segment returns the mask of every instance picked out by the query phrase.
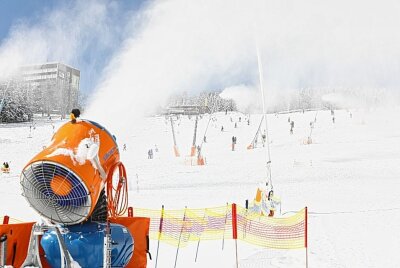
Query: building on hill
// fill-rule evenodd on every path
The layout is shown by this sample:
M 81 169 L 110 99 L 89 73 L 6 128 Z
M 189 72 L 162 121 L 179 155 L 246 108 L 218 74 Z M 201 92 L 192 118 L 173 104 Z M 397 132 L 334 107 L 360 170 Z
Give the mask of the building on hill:
M 164 114 L 173 115 L 197 115 L 201 114 L 208 113 L 210 112 L 207 106 L 187 105 L 179 105 L 177 106 L 169 106 L 164 112 Z
M 30 65 L 20 67 L 15 74 L 10 85 L 10 91 L 16 91 L 23 92 L 30 108 L 33 113 L 41 113 L 44 115 L 56 114 L 65 115 L 74 108 L 78 106 L 78 102 L 80 79 L 80 71 L 72 67 L 62 63 L 46 63 L 42 64 Z

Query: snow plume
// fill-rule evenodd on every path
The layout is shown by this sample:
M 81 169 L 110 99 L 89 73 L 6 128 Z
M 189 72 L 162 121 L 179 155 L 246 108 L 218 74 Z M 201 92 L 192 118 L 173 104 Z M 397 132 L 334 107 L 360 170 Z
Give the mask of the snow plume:
M 258 85 L 257 59 L 255 49 L 255 35 L 257 37 L 264 69 L 264 84 L 267 100 L 271 96 L 285 96 L 289 101 L 288 92 L 299 92 L 295 89 L 330 87 L 351 87 L 396 88 L 400 83 L 400 66 L 398 62 L 400 58 L 400 33 L 396 28 L 400 23 L 398 12 L 400 4 L 394 0 L 375 1 L 347 0 L 318 1 L 314 0 L 298 1 L 294 0 L 282 1 L 263 0 L 253 1 L 208 0 L 198 1 L 175 0 L 164 1 L 160 0 L 148 3 L 138 16 L 140 28 L 136 27 L 128 36 L 123 47 L 116 55 L 102 74 L 104 79 L 98 87 L 85 116 L 95 118 L 111 126 L 127 128 L 129 124 L 118 119 L 122 117 L 131 121 L 133 117 L 151 114 L 155 107 L 163 104 L 168 95 L 184 91 L 197 92 L 204 89 L 228 88 L 243 84 Z
M 247 113 L 258 112 L 262 111 L 261 95 L 260 91 L 253 87 L 248 86 L 244 85 L 237 85 L 239 86 L 234 86 L 226 88 L 220 93 L 220 97 L 224 99 L 232 99 L 236 104 L 238 110 Z
M 252 37 L 248 30 L 249 26 L 246 16 L 239 16 L 241 7 L 228 1 L 193 1 L 189 3 L 183 0 L 153 2 L 141 15 L 141 29 L 125 42 L 124 48 L 119 52 L 104 72 L 104 78 L 84 116 L 103 122 L 107 126 L 127 131 L 136 117 L 152 114 L 159 105 L 163 106 L 171 94 L 182 92 L 198 92 L 209 89 L 222 88 L 226 85 L 235 85 L 244 80 L 249 74 L 251 59 L 255 59 Z
M 324 104 L 331 108 L 349 109 L 354 108 L 358 108 L 367 109 L 371 108 L 393 106 L 398 105 L 400 100 L 400 96 L 399 92 L 394 92 L 393 90 L 383 89 L 372 89 L 365 88 L 361 89 L 341 89 L 322 95 L 321 99 Z
M 79 69 L 88 69 L 89 73 L 82 73 L 82 79 L 85 80 L 91 75 L 89 67 L 96 63 L 96 57 L 91 57 L 95 51 L 99 53 L 113 46 L 116 29 L 111 29 L 110 22 L 111 18 L 118 8 L 116 4 L 111 2 L 90 0 L 88 1 L 74 1 L 60 2 L 58 7 L 53 10 L 46 10 L 30 20 L 22 20 L 13 25 L 9 35 L 0 45 L 0 79 L 5 79 L 15 71 L 20 65 L 38 64 L 49 62 L 62 62 L 73 66 Z
M 235 103 L 238 110 L 245 113 L 262 113 L 263 111 L 262 95 L 260 90 L 259 85 L 256 86 L 239 85 L 226 88 L 220 93 L 220 97 L 224 99 L 232 99 Z M 281 90 L 274 88 L 269 88 L 266 90 L 264 90 L 265 106 L 267 113 L 274 112 L 285 111 L 290 108 L 290 100 L 294 97 L 297 92 L 289 89 Z

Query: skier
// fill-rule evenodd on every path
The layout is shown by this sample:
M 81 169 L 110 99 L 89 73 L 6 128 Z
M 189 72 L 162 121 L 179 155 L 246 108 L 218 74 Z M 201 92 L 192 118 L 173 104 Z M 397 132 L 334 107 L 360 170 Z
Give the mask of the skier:
M 278 205 L 280 205 L 280 201 L 278 197 L 274 197 L 272 187 L 271 188 L 267 182 L 264 186 L 260 185 L 257 190 L 257 192 L 253 202 L 253 205 L 248 210 L 252 213 L 258 214 L 262 216 L 267 216 L 272 217 L 277 206 Z
M 221 127 L 221 132 L 225 131 L 224 130 L 224 127 L 222 125 Z
M 153 151 L 154 150 L 150 149 L 148 151 L 148 159 L 153 159 Z
M 127 147 L 126 149 L 126 144 L 124 142 L 123 147 L 123 151 L 126 151 Z
M 262 140 L 263 148 L 265 146 L 266 138 L 266 134 L 265 131 L 262 135 Z
M 280 205 L 280 201 L 279 199 L 274 197 L 274 194 L 272 189 L 268 192 L 268 196 L 267 199 L 266 199 L 264 204 L 266 205 L 265 215 L 268 215 L 268 217 L 273 217 L 277 206 Z
M 291 121 L 290 123 L 291 127 L 290 130 L 290 134 L 293 134 L 294 125 L 294 121 Z
M 236 150 L 235 149 L 235 147 L 237 139 L 235 136 L 232 136 L 232 151 Z

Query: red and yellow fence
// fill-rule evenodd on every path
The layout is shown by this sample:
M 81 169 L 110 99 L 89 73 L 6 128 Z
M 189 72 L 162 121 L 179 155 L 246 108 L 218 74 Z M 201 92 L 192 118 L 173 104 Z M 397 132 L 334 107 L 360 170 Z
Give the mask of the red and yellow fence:
M 134 216 L 150 218 L 150 230 L 149 234 L 151 239 L 158 240 L 179 247 L 185 247 L 188 243 L 203 240 L 237 239 L 261 247 L 277 249 L 298 249 L 307 247 L 307 209 L 305 208 L 290 217 L 280 218 L 263 216 L 256 214 L 245 208 L 234 204 L 218 207 L 201 209 L 161 210 L 155 210 L 135 208 L 133 212 Z

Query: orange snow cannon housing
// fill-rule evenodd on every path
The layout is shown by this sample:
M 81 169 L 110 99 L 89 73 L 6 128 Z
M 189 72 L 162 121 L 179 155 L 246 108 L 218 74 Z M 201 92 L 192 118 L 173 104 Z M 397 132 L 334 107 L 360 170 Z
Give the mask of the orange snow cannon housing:
M 88 120 L 72 120 L 61 127 L 54 135 L 49 146 L 43 148 L 23 169 L 20 180 L 24 196 L 30 204 L 39 214 L 53 222 L 68 225 L 76 224 L 84 221 L 90 216 L 94 209 L 105 184 L 107 177 L 119 163 L 120 157 L 115 137 L 99 124 Z

